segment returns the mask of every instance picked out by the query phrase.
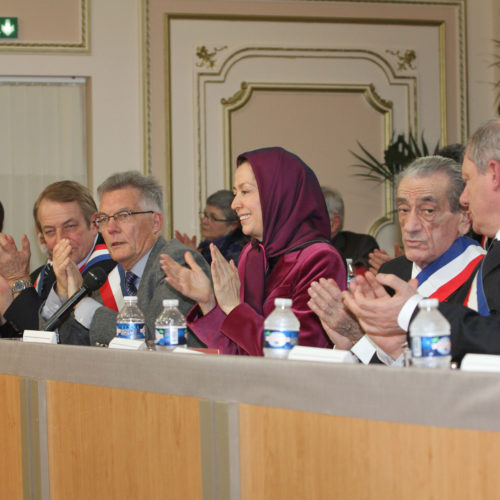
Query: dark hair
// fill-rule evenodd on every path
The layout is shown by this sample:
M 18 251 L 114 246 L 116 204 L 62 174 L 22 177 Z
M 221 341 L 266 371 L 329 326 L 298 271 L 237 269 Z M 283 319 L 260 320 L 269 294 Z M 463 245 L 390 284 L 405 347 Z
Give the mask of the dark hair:
M 453 160 L 460 165 L 462 164 L 464 156 L 465 150 L 466 149 L 464 145 L 459 143 L 455 143 L 453 144 L 447 145 L 439 149 L 435 153 L 435 155 L 444 157 L 449 158 Z
M 415 160 L 399 174 L 397 185 L 398 189 L 402 179 L 409 177 L 427 177 L 437 173 L 442 173 L 448 176 L 449 182 L 447 193 L 447 198 L 452 212 L 457 212 L 461 209 L 459 200 L 465 186 L 464 182 L 461 175 L 461 167 L 452 159 L 439 156 L 426 156 Z
M 209 196 L 206 201 L 206 205 L 210 205 L 219 208 L 223 213 L 225 219 L 231 222 L 239 221 L 239 219 L 235 211 L 231 207 L 232 202 L 234 198 L 233 192 L 229 190 L 219 190 Z
M 33 213 L 34 219 L 37 227 L 41 232 L 41 226 L 38 217 L 39 204 L 44 200 L 54 201 L 63 203 L 76 201 L 81 208 L 84 218 L 89 228 L 93 216 L 97 211 L 97 207 L 93 198 L 88 188 L 77 182 L 66 180 L 53 183 L 47 186 L 40 194 L 34 204 Z
M 0 233 L 3 229 L 4 215 L 4 209 L 2 204 L 0 201 Z

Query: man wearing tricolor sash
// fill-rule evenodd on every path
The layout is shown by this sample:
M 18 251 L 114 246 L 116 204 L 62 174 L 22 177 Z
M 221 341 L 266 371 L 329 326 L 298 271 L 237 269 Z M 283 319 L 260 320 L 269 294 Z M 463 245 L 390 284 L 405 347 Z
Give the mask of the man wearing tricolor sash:
M 107 345 L 115 337 L 117 312 L 123 304 L 123 295 L 136 295 L 139 307 L 145 316 L 145 333 L 148 340 L 155 339 L 154 323 L 163 307 L 163 299 L 179 299 L 179 311 L 185 314 L 194 306 L 193 301 L 179 293 L 166 282 L 159 262 L 160 254 L 167 253 L 181 265 L 185 265 L 184 255 L 188 248 L 176 239 L 168 241 L 161 236 L 163 218 L 162 211 L 162 188 L 153 177 L 141 175 L 137 170 L 113 174 L 99 186 L 100 206 L 95 222 L 101 233 L 112 257 L 117 264 L 109 274 L 107 283 L 97 292 L 79 302 L 70 316 L 58 329 L 60 342 L 78 345 Z M 74 263 L 67 259 L 60 264 L 57 286 L 68 290 L 69 297 L 82 286 L 82 278 Z M 209 274 L 208 264 L 199 252 L 191 251 L 192 255 L 205 272 Z M 201 346 L 193 335 L 188 335 L 188 344 Z
M 459 167 L 453 160 L 437 156 L 419 158 L 406 168 L 399 178 L 396 201 L 405 255 L 383 264 L 379 273 L 392 273 L 404 280 L 416 279 L 418 283 L 418 292 L 423 296 L 454 303 L 471 303 L 475 300 L 469 293 L 470 281 L 476 272 L 486 252 L 476 241 L 464 236 L 470 228 L 469 214 L 460 207 L 459 200 L 464 186 Z M 387 364 L 393 364 L 394 360 L 385 351 L 391 352 L 394 346 L 401 346 L 406 340 L 406 334 L 401 332 L 378 343 L 366 335 L 357 343 L 363 332 L 359 323 L 342 308 L 342 314 L 333 314 L 329 309 L 335 301 L 342 307 L 340 291 L 332 292 L 334 284 L 322 282 L 311 286 L 311 308 L 317 312 L 327 332 L 338 347 L 351 349 L 361 361 L 366 363 L 377 359 Z M 378 356 L 373 358 L 376 351 Z
M 467 290 L 466 304 L 446 302 L 440 302 L 439 309 L 451 324 L 452 360 L 459 362 L 466 353 L 500 354 L 500 322 L 498 314 L 500 307 L 500 246 L 498 242 L 500 235 L 500 119 L 496 118 L 483 123 L 470 139 L 464 159 L 461 174 L 466 186 L 460 198 L 461 205 L 470 211 L 474 232 L 494 239 L 485 256 L 463 287 Z M 377 343 L 387 343 L 390 338 L 407 331 L 410 323 L 416 315 L 416 308 L 423 296 L 416 292 L 416 281 L 405 282 L 393 275 L 381 274 L 372 280 L 358 280 L 352 293 L 344 295 L 344 303 L 356 316 L 364 328 Z M 401 351 L 401 345 L 394 345 L 390 356 L 395 359 Z M 391 297 L 384 292 L 382 285 L 395 289 L 395 294 Z
M 49 260 L 42 266 L 30 274 L 30 243 L 25 234 L 22 239 L 22 248 L 18 249 L 12 237 L 0 233 L 0 273 L 12 287 L 4 302 L 4 310 L 0 311 L 7 322 L 2 327 L 2 336 L 13 336 L 27 329 L 39 330 L 39 309 L 50 294 L 61 296 L 60 300 L 67 298 L 66 290 L 54 288 L 56 277 L 53 264 L 60 259 L 64 247 L 64 257 L 72 261 L 81 273 L 95 266 L 101 267 L 107 272 L 115 266 L 93 221 L 98 209 L 89 191 L 85 186 L 73 181 L 60 181 L 51 184 L 44 189 L 35 202 L 33 211 L 37 232 L 49 255 Z

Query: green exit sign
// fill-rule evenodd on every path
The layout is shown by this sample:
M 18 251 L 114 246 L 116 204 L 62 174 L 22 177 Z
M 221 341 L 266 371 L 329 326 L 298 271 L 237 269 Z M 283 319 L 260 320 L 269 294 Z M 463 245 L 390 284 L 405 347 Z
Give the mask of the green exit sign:
M 18 17 L 0 17 L 0 38 L 9 38 L 13 39 L 18 37 Z

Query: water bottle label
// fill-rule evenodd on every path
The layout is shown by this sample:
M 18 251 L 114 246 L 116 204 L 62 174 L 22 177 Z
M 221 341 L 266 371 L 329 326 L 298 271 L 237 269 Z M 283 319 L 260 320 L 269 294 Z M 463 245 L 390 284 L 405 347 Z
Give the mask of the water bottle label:
M 264 330 L 264 348 L 285 349 L 291 349 L 298 344 L 298 331 L 280 330 Z
M 412 337 L 411 341 L 412 347 L 412 354 L 415 358 L 438 357 L 448 356 L 451 352 L 451 340 L 449 335 L 442 335 L 444 336 L 422 337 Z
M 182 345 L 186 344 L 186 327 L 169 326 L 164 328 L 155 328 L 156 344 L 159 345 L 171 346 L 176 345 Z
M 145 338 L 145 323 L 117 323 L 116 334 L 118 337 L 132 339 L 141 339 Z

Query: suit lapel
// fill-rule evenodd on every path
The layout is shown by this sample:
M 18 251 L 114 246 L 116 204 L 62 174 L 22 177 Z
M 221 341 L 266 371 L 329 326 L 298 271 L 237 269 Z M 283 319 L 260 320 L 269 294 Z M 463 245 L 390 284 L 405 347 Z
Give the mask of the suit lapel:
M 500 265 L 500 245 L 498 240 L 494 240 L 493 244 L 488 251 L 484 261 L 482 276 L 483 280 L 491 272 Z

